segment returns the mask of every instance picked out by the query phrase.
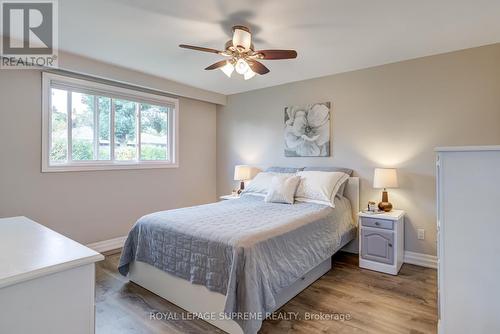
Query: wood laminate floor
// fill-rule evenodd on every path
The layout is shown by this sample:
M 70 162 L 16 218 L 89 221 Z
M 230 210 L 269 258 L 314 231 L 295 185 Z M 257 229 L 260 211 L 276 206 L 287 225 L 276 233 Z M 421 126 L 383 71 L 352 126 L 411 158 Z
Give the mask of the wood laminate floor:
M 280 309 L 274 320 L 265 320 L 260 333 L 410 333 L 436 333 L 437 327 L 436 289 L 437 285 L 436 270 L 404 264 L 398 276 L 394 276 L 358 268 L 357 256 L 345 253 L 340 253 L 333 258 L 333 269 L 302 292 Z M 187 312 L 121 276 L 116 269 L 120 254 L 106 254 L 106 259 L 96 265 L 96 334 L 176 333 L 223 333 L 222 331 L 200 319 L 186 320 L 189 316 Z M 150 320 L 151 312 L 161 312 L 170 315 L 168 320 Z M 307 316 L 316 318 L 324 317 L 320 320 L 306 320 Z M 288 315 L 292 319 L 281 319 Z M 293 320 L 297 313 L 298 320 Z

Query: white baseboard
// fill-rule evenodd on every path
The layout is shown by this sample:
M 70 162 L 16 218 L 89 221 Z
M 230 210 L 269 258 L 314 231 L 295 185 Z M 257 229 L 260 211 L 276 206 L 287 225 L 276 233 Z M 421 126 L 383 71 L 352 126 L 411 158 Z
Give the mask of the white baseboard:
M 437 256 L 430 255 L 426 254 L 407 251 L 405 251 L 404 254 L 404 258 L 403 262 L 406 263 L 430 268 L 437 269 Z
M 123 236 L 124 237 L 120 237 L 116 238 L 88 244 L 86 246 L 100 253 L 108 251 L 117 249 L 122 248 L 124 244 L 127 237 Z

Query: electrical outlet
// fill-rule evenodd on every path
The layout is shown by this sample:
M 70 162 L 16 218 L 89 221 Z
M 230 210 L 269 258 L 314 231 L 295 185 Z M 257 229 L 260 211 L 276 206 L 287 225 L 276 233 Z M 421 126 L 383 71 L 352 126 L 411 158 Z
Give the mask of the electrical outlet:
M 425 238 L 425 230 L 421 228 L 419 229 L 417 229 L 418 234 L 417 238 L 419 239 L 417 240 L 424 240 Z

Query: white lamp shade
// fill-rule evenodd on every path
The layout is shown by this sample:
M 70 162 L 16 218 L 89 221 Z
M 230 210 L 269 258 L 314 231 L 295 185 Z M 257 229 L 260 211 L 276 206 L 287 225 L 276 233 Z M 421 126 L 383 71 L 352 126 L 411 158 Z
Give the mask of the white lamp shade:
M 252 178 L 252 171 L 253 171 L 252 167 L 245 165 L 237 165 L 235 166 L 234 175 L 234 180 L 238 181 L 242 181 L 249 180 Z
M 390 168 L 375 168 L 374 173 L 373 184 L 373 188 L 398 188 L 398 184 L 397 173 L 396 169 Z
M 248 63 L 243 59 L 239 59 L 236 63 L 235 68 L 237 73 L 244 75 L 242 74 L 244 74 L 250 69 Z
M 231 77 L 232 74 L 234 70 L 234 66 L 229 62 L 227 62 L 224 66 L 220 68 L 223 73 L 227 75 L 225 76 Z

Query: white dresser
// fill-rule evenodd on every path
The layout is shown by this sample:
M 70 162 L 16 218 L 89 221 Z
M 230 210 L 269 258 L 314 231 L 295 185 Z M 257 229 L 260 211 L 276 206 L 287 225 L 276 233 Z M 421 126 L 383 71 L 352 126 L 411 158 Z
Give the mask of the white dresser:
M 0 333 L 19 334 L 33 333 L 42 334 L 94 334 L 95 262 L 105 259 L 102 255 L 35 222 L 25 217 L 0 218 Z
M 481 334 L 500 333 L 500 146 L 488 146 L 484 147 L 451 147 L 437 148 L 437 180 L 438 242 L 438 284 L 439 316 L 438 333 L 443 334 Z

